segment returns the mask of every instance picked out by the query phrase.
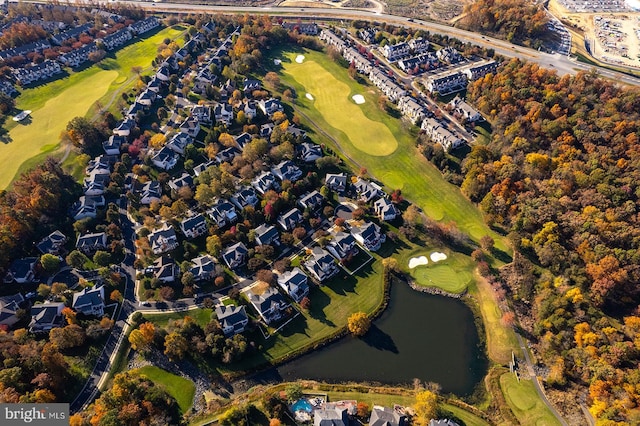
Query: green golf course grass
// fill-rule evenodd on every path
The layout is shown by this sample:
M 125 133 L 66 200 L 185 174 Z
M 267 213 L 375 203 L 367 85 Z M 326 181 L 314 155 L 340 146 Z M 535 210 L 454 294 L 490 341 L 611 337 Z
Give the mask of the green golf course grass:
M 174 38 L 183 32 L 183 27 L 163 29 L 150 37 L 127 46 L 116 53 L 114 58 L 106 58 L 100 63 L 61 79 L 39 86 L 24 90 L 16 100 L 16 109 L 21 110 L 32 110 L 31 117 L 22 123 L 7 122 L 8 135 L 5 142 L 0 144 L 0 189 L 5 189 L 23 172 L 43 161 L 50 154 L 58 158 L 62 157 L 64 149 L 60 149 L 60 135 L 70 120 L 78 116 L 94 117 L 98 103 L 113 112 L 117 112 L 117 101 L 120 93 L 130 89 L 138 78 L 130 69 L 139 65 L 148 74 L 152 72 L 151 62 L 157 56 L 157 48 L 164 38 Z
M 186 311 L 161 313 L 147 313 L 143 314 L 146 319 L 159 327 L 164 328 L 166 327 L 170 320 L 180 320 L 188 316 L 203 328 L 210 322 L 213 313 L 213 309 L 203 308 L 201 309 L 194 309 Z
M 186 413 L 192 406 L 195 393 L 195 385 L 191 380 L 175 375 L 155 366 L 145 366 L 132 371 L 146 377 L 157 385 L 165 389 L 168 394 L 175 398 L 182 413 Z
M 400 251 L 396 255 L 400 268 L 413 278 L 414 282 L 418 285 L 426 287 L 438 287 L 445 291 L 452 293 L 460 293 L 467 289 L 473 282 L 473 276 L 472 271 L 475 265 L 467 256 L 437 247 L 420 247 L 412 244 L 413 248 Z M 412 257 L 426 256 L 428 260 L 428 264 L 415 267 L 411 269 L 407 266 Z M 444 252 L 448 258 L 434 263 L 430 258 L 431 253 L 438 251 Z
M 513 373 L 505 373 L 500 378 L 500 386 L 510 408 L 518 420 L 522 425 L 549 426 L 561 425 L 555 417 L 538 396 L 534 385 L 531 380 L 522 380 L 518 382 Z
M 284 83 L 293 86 L 299 95 L 296 101 L 296 108 L 337 141 L 340 146 L 334 147 L 356 161 L 358 166 L 366 168 L 369 174 L 391 189 L 402 189 L 403 196 L 423 209 L 431 218 L 446 222 L 454 221 L 459 228 L 477 241 L 484 235 L 491 235 L 496 242 L 496 248 L 506 252 L 510 252 L 504 239 L 486 225 L 480 212 L 460 191 L 457 187 L 445 181 L 438 170 L 420 154 L 415 146 L 415 139 L 400 121 L 378 108 L 378 93 L 376 88 L 362 85 L 350 79 L 345 69 L 333 62 L 323 53 L 307 50 L 295 52 L 286 52 L 279 57 L 282 61 L 281 77 Z M 359 134 L 372 126 L 371 122 L 377 124 L 376 129 L 383 125 L 387 130 L 383 132 L 378 131 L 365 142 L 365 147 L 373 147 L 390 132 L 397 142 L 397 148 L 388 155 L 381 157 L 378 150 L 374 155 L 374 148 L 363 150 L 354 141 L 359 140 Z M 362 94 L 367 102 L 356 106 L 351 99 L 351 94 Z M 306 58 L 302 64 L 296 63 L 293 59 L 302 52 Z M 339 96 L 333 93 L 335 84 L 343 90 Z M 310 100 L 300 94 L 311 93 L 316 100 Z M 360 109 L 362 114 L 349 113 L 353 108 Z

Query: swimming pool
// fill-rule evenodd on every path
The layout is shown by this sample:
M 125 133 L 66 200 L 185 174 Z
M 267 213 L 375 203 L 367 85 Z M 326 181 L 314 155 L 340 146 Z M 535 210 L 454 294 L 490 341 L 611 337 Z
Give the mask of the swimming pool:
M 294 413 L 297 411 L 304 411 L 310 413 L 313 411 L 313 407 L 307 399 L 299 399 L 293 404 L 291 408 Z

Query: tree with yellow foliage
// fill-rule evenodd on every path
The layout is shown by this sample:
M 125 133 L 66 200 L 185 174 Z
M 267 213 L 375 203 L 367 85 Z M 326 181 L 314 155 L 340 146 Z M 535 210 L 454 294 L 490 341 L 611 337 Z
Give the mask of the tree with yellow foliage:
M 369 329 L 371 325 L 371 321 L 369 317 L 363 312 L 357 312 L 348 317 L 348 329 L 354 336 L 359 337 L 365 335 Z
M 415 416 L 413 418 L 413 425 L 418 426 L 427 426 L 432 419 L 436 418 L 438 408 L 437 395 L 433 392 L 428 390 L 424 390 L 416 393 L 416 401 L 414 405 Z
M 159 149 L 163 147 L 166 141 L 166 137 L 164 134 L 158 133 L 151 137 L 149 141 L 149 146 L 155 149 Z

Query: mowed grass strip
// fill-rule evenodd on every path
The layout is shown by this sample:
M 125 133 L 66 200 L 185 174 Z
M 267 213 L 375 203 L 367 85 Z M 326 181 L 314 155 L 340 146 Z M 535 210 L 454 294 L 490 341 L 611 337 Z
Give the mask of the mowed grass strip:
M 372 156 L 387 156 L 396 150 L 398 143 L 388 127 L 381 122 L 373 120 L 366 116 L 363 111 L 350 97 L 354 94 L 360 94 L 354 91 L 345 83 L 338 81 L 319 64 L 313 60 L 306 60 L 301 64 L 293 62 L 288 70 L 303 87 L 313 96 L 314 100 L 309 100 L 319 112 L 330 126 L 346 135 L 354 147 Z
M 195 393 L 195 384 L 190 380 L 176 375 L 157 367 L 148 365 L 132 371 L 146 377 L 153 382 L 166 390 L 168 394 L 175 398 L 182 413 L 186 413 L 192 406 Z
M 350 79 L 345 69 L 333 62 L 323 53 L 306 50 L 303 52 L 287 53 L 282 62 L 282 81 L 294 87 L 299 94 L 310 93 L 315 96 L 321 93 L 312 93 L 316 87 L 314 81 L 322 81 L 322 87 L 334 85 L 346 85 L 351 89 L 349 93 L 362 94 L 367 102 L 360 105 L 354 105 L 348 96 L 336 97 L 333 103 L 311 101 L 299 95 L 295 105 L 316 124 L 337 140 L 340 146 L 336 148 L 355 160 L 359 166 L 365 167 L 374 178 L 378 179 L 391 189 L 401 189 L 404 197 L 421 207 L 431 218 L 446 222 L 453 221 L 463 231 L 477 241 L 484 235 L 490 235 L 495 239 L 497 248 L 504 251 L 510 251 L 502 237 L 493 231 L 486 225 L 480 212 L 460 191 L 457 187 L 445 181 L 439 171 L 419 153 L 415 145 L 415 139 L 404 126 L 402 121 L 390 116 L 379 108 L 377 103 L 379 92 L 373 86 L 364 86 Z M 368 123 L 364 123 L 353 116 L 341 116 L 338 122 L 334 122 L 335 113 L 331 110 L 345 111 L 346 104 L 360 108 L 369 121 L 382 123 L 394 136 L 399 146 L 393 153 L 382 158 L 378 155 L 364 152 L 353 143 L 366 128 Z M 299 53 L 305 54 L 306 60 L 318 64 L 313 69 L 313 74 L 307 75 L 308 70 L 291 60 Z M 378 139 L 375 135 L 367 145 Z M 345 127 L 339 121 L 351 123 Z
M 519 383 L 514 374 L 510 373 L 505 373 L 500 378 L 500 386 L 510 408 L 520 423 L 525 426 L 550 426 L 561 425 L 555 417 L 539 397 L 532 381 L 520 379 Z
M 473 276 L 472 271 L 475 266 L 468 256 L 442 248 L 422 247 L 410 242 L 411 248 L 405 249 L 399 252 L 395 256 L 399 263 L 399 266 L 403 271 L 411 276 L 417 285 L 427 287 L 438 287 L 445 291 L 452 293 L 460 293 L 467 289 L 473 282 Z M 426 256 L 428 260 L 427 265 L 421 265 L 411 269 L 408 266 L 410 259 L 415 257 Z M 447 255 L 447 259 L 436 262 L 431 261 L 430 255 L 435 252 L 443 252 Z
M 161 313 L 144 313 L 143 315 L 146 320 L 161 328 L 166 328 L 170 320 L 181 320 L 188 316 L 203 328 L 210 322 L 213 313 L 213 309 L 203 308 L 199 308 L 186 311 Z
M 77 116 L 84 116 L 94 102 L 106 93 L 110 83 L 118 74 L 114 71 L 102 71 L 93 75 L 91 79 L 83 79 L 73 87 L 48 100 L 42 108 L 33 111 L 29 121 L 20 124 L 9 131 L 9 142 L 0 145 L 0 188 L 8 187 L 18 172 L 20 165 L 34 156 L 43 152 L 51 152 L 57 148 L 60 134 L 66 127 L 67 122 Z

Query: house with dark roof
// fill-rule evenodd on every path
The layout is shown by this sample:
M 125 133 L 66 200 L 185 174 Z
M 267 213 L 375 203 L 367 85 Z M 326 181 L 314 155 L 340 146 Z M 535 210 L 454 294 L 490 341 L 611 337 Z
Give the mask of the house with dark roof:
M 272 225 L 263 224 L 255 228 L 255 240 L 257 244 L 262 245 L 273 245 L 280 246 L 279 234 L 276 228 Z
M 275 176 L 273 173 L 266 171 L 257 176 L 252 180 L 251 184 L 260 194 L 264 195 L 267 191 L 272 190 L 279 192 L 280 188 Z
M 358 195 L 359 199 L 365 202 L 369 202 L 375 198 L 380 197 L 385 195 L 385 194 L 381 187 L 376 184 L 360 178 L 358 178 L 354 184 L 355 189 Z
M 179 128 L 181 132 L 186 133 L 193 138 L 197 136 L 200 131 L 200 124 L 198 120 L 195 116 L 190 116 L 181 124 Z
M 85 287 L 82 291 L 74 293 L 72 305 L 73 309 L 86 315 L 102 317 L 104 314 L 105 301 L 104 296 L 104 286 L 95 286 L 93 287 Z
M 60 231 L 56 230 L 40 241 L 36 246 L 41 253 L 58 254 L 62 252 L 65 245 L 67 241 L 67 237 Z
M 273 133 L 273 129 L 275 128 L 275 124 L 271 122 L 267 122 L 269 123 L 261 124 L 259 132 L 259 136 L 263 138 L 269 139 L 272 133 Z
M 167 143 L 167 147 L 172 150 L 176 153 L 180 155 L 184 155 L 185 150 L 187 146 L 193 143 L 193 138 L 188 134 L 183 132 L 179 132 L 173 136 Z
M 315 190 L 301 197 L 298 202 L 300 206 L 304 209 L 309 209 L 315 211 L 319 210 L 322 206 L 324 202 L 324 197 L 316 190 Z
M 222 254 L 222 258 L 230 269 L 234 269 L 239 267 L 245 264 L 248 256 L 248 251 L 246 247 L 241 241 L 225 249 Z
M 251 99 L 245 99 L 240 107 L 240 111 L 241 110 L 245 113 L 245 117 L 250 121 L 254 119 L 257 115 L 257 103 L 255 100 Z
M 135 22 L 128 27 L 134 34 L 139 35 L 143 33 L 147 32 L 161 25 L 157 18 L 152 16 L 143 20 Z
M 280 320 L 284 316 L 286 309 L 290 307 L 290 305 L 280 293 L 274 287 L 268 287 L 262 294 L 256 294 L 252 288 L 247 290 L 246 294 L 249 301 L 259 314 L 266 324 L 271 324 L 272 322 Z
M 308 279 L 307 275 L 303 273 L 301 269 L 296 267 L 291 270 L 278 275 L 277 280 L 278 284 L 295 302 L 300 303 L 301 300 L 308 295 L 309 291 Z
M 296 208 L 292 208 L 292 209 L 280 215 L 277 220 L 278 225 L 285 231 L 292 231 L 296 227 L 303 222 L 303 216 L 301 212 Z
M 320 145 L 309 142 L 305 142 L 298 146 L 299 155 L 302 160 L 307 163 L 313 162 L 320 158 L 323 156 L 322 149 Z
M 325 250 L 319 247 L 315 247 L 312 252 L 309 258 L 304 264 L 305 268 L 317 282 L 321 283 L 329 279 L 338 273 L 340 269 L 335 262 L 333 257 Z
M 241 333 L 245 330 L 249 320 L 244 306 L 226 305 L 220 305 L 215 308 L 216 316 L 225 336 L 230 336 Z
M 411 47 L 405 42 L 404 41 L 394 44 L 387 43 L 385 46 L 381 47 L 381 50 L 386 59 L 390 62 L 394 62 L 405 57 L 409 56 L 411 52 Z
M 271 172 L 282 181 L 287 180 L 294 182 L 298 180 L 302 177 L 302 172 L 294 163 L 289 160 L 284 160 L 279 163 L 271 168 Z
M 288 22 L 284 22 L 280 25 L 288 31 L 296 31 L 300 34 L 309 35 L 314 36 L 318 34 L 318 26 L 316 23 Z
M 62 45 L 63 42 L 72 38 L 76 38 L 82 34 L 87 32 L 94 27 L 95 24 L 93 22 L 89 22 L 84 24 L 70 29 L 65 31 L 60 32 L 51 36 L 51 40 L 54 44 L 58 45 Z
M 220 151 L 215 157 L 215 161 L 219 164 L 221 164 L 224 162 L 231 163 L 236 156 L 242 153 L 237 147 L 233 146 Z
M 77 49 L 67 53 L 58 56 L 57 60 L 61 62 L 66 66 L 70 67 L 75 68 L 89 61 L 90 54 L 97 51 L 98 47 L 94 41 Z
M 217 268 L 215 260 L 212 256 L 208 255 L 204 255 L 199 257 L 192 259 L 189 271 L 193 274 L 195 281 L 205 281 L 211 279 L 215 276 L 217 272 Z
M 261 82 L 258 80 L 245 78 L 243 81 L 243 87 L 242 91 L 246 93 L 250 93 L 261 88 Z
M 194 181 L 192 176 L 183 171 L 181 175 L 172 179 L 168 183 L 168 185 L 171 190 L 173 194 L 177 194 L 179 190 L 185 187 L 192 188 L 194 187 Z
M 248 206 L 255 207 L 259 201 L 256 194 L 255 190 L 251 187 L 244 187 L 234 194 L 231 198 L 231 202 L 241 210 Z
M 113 135 L 124 136 L 129 136 L 131 130 L 135 128 L 137 124 L 133 118 L 126 117 L 123 121 L 119 123 L 113 131 Z
M 223 227 L 235 223 L 238 219 L 238 215 L 233 204 L 225 200 L 220 200 L 217 204 L 213 206 L 206 212 L 212 221 L 215 222 L 218 227 Z
M 371 221 L 360 226 L 352 226 L 350 231 L 354 238 L 368 250 L 371 251 L 377 251 L 386 240 L 386 235 L 382 233 L 380 227 Z
M 198 176 L 210 167 L 216 165 L 216 161 L 214 160 L 210 160 L 203 163 L 197 165 L 193 168 L 193 172 L 197 178 L 197 176 Z
M 149 272 L 162 283 L 171 283 L 175 281 L 178 277 L 180 273 L 180 268 L 169 256 L 163 255 L 155 260 L 152 266 L 146 269 L 145 272 Z
M 158 168 L 167 171 L 172 169 L 177 164 L 178 158 L 178 154 L 169 147 L 165 145 L 152 156 L 151 159 L 152 163 Z
M 253 139 L 252 135 L 246 132 L 244 132 L 239 135 L 233 137 L 238 146 L 241 150 L 243 150 L 245 146 L 253 140 Z
M 202 214 L 198 213 L 180 222 L 180 227 L 183 233 L 187 238 L 191 239 L 196 238 L 207 233 L 208 230 L 205 218 Z
M 80 251 L 88 255 L 94 253 L 99 250 L 104 250 L 107 246 L 107 235 L 103 231 L 98 233 L 90 233 L 78 236 L 76 244 L 76 248 Z
M 152 232 L 147 236 L 152 250 L 154 254 L 162 254 L 173 250 L 178 247 L 177 237 L 172 226 L 164 222 L 163 227 Z
M 467 77 L 469 81 L 474 81 L 485 76 L 486 74 L 491 73 L 495 73 L 498 67 L 498 63 L 492 60 L 478 64 L 475 64 L 468 68 L 463 71 Z
M 107 155 L 119 155 L 122 144 L 126 142 L 126 137 L 117 135 L 113 134 L 115 135 L 110 136 L 107 140 L 102 143 L 103 149 Z
M 52 60 L 46 60 L 43 62 L 38 64 L 30 65 L 15 69 L 12 72 L 18 84 L 23 87 L 39 81 L 45 80 L 62 73 L 63 71 L 59 63 Z
M 306 139 L 307 135 L 305 131 L 291 124 L 287 127 L 286 132 L 291 135 L 298 140 L 302 140 Z
M 208 124 L 212 124 L 211 113 L 211 107 L 206 105 L 197 105 L 192 108 L 191 115 L 197 119 L 199 123 Z
M 87 218 L 93 218 L 97 217 L 97 207 L 93 204 L 87 204 L 82 201 L 79 201 L 72 206 L 71 216 L 77 221 Z
M 339 194 L 343 194 L 346 189 L 347 185 L 347 177 L 346 173 L 341 173 L 337 174 L 331 173 L 327 173 L 325 177 L 325 185 L 331 190 Z
M 327 245 L 326 249 L 339 261 L 344 261 L 351 257 L 355 256 L 359 251 L 354 237 L 350 234 L 342 232 L 336 232 L 331 241 Z
M 347 412 L 347 408 L 340 408 L 334 406 L 334 407 L 315 410 L 313 411 L 314 419 L 314 426 L 349 426 L 349 421 Z
M 62 315 L 62 311 L 65 306 L 64 303 L 57 302 L 55 303 L 48 303 L 38 304 L 31 307 L 31 320 L 29 327 L 30 332 L 37 334 L 42 333 L 48 333 L 52 328 L 61 327 L 64 325 L 64 319 Z
M 18 294 L 4 296 L 0 297 L 0 325 L 11 327 L 19 321 L 18 311 L 24 306 L 25 300 L 21 293 L 16 293 Z
M 270 98 L 265 100 L 263 99 L 258 102 L 258 106 L 265 116 L 270 116 L 279 111 L 281 112 L 285 110 L 282 105 L 278 100 L 274 98 Z
M 369 426 L 409 426 L 405 415 L 400 414 L 391 408 L 378 406 L 374 406 L 372 410 L 369 422 Z
M 234 115 L 233 112 L 233 108 L 231 105 L 224 103 L 217 103 L 213 108 L 214 116 L 216 121 L 229 125 L 233 122 Z
M 142 183 L 136 180 L 133 184 L 132 192 L 140 197 L 140 203 L 144 205 L 150 205 L 154 201 L 159 201 L 162 196 L 162 192 L 161 187 L 159 181 L 150 181 Z
M 118 47 L 123 45 L 127 42 L 132 39 L 132 35 L 131 31 L 127 28 L 123 28 L 111 34 L 107 35 L 102 38 L 102 42 L 107 50 L 109 51 L 113 50 Z
M 379 199 L 374 202 L 373 207 L 375 213 L 381 220 L 386 221 L 390 221 L 395 219 L 398 215 L 398 211 L 394 204 L 388 199 L 383 197 Z

